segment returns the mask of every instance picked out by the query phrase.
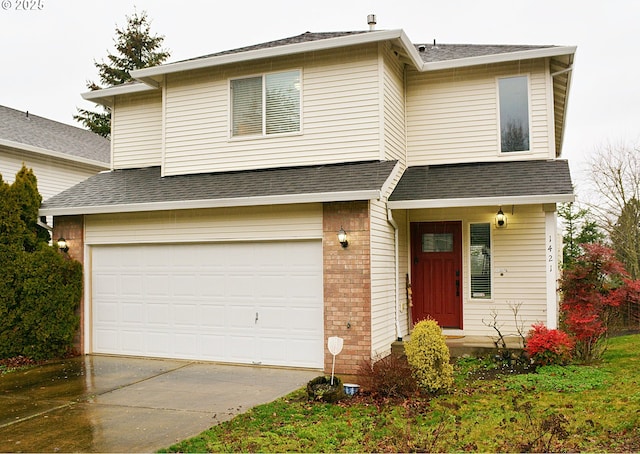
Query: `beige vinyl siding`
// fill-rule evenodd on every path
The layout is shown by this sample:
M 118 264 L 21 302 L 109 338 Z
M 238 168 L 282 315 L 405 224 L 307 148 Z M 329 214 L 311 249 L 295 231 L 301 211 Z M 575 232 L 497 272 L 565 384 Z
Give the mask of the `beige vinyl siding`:
M 521 303 L 517 318 L 527 331 L 534 322 L 546 322 L 546 270 L 545 215 L 541 205 L 513 206 L 502 206 L 507 218 L 507 228 L 497 229 L 494 225 L 495 214 L 497 210 L 496 206 L 487 207 L 452 209 L 413 210 L 409 212 L 411 222 L 454 220 L 462 220 L 463 232 L 463 328 L 465 335 L 494 335 L 495 331 L 484 323 L 492 321 L 492 311 L 497 314 L 502 333 L 506 335 L 517 335 L 517 329 L 512 307 Z M 469 223 L 491 222 L 492 262 L 492 300 L 471 299 L 469 285 Z M 407 255 L 407 264 L 411 259 Z
M 408 211 L 404 210 L 393 210 L 393 216 L 398 226 L 399 242 L 398 246 L 399 274 L 399 292 L 400 304 L 399 319 L 402 338 L 406 337 L 409 333 L 411 325 L 411 317 L 408 296 L 408 286 L 410 283 L 409 257 L 410 253 Z
M 162 149 L 162 94 L 160 89 L 149 93 L 117 97 L 112 110 L 112 133 L 111 137 L 112 143 L 113 165 L 114 169 L 139 168 L 161 165 Z
M 97 173 L 108 168 L 108 164 L 104 163 L 104 168 L 87 165 L 78 164 L 71 161 L 65 161 L 41 155 L 36 155 L 28 152 L 20 153 L 0 147 L 0 173 L 5 182 L 11 183 L 15 180 L 15 176 L 24 163 L 27 167 L 32 169 L 37 179 L 38 190 L 42 197 L 43 201 L 71 187 Z
M 165 146 L 164 175 L 263 168 L 380 159 L 380 109 L 378 59 L 377 44 L 322 52 L 313 52 L 276 61 L 260 61 L 247 65 L 237 65 L 174 75 L 167 77 L 166 94 Z M 243 138 L 229 136 L 229 79 L 296 69 L 300 69 L 302 78 L 302 107 L 301 132 L 276 136 Z
M 554 157 L 553 125 L 547 105 L 551 88 L 545 59 L 534 60 L 423 73 L 412 70 L 407 71 L 407 140 L 408 166 L 464 162 L 493 161 L 503 159 L 549 159 Z M 515 75 L 527 75 L 529 79 L 529 95 L 531 152 L 500 153 L 497 89 L 496 78 Z
M 404 83 L 404 66 L 399 57 L 394 54 L 392 48 L 387 48 L 384 58 L 383 86 L 384 100 L 384 109 L 383 113 L 384 127 L 384 152 L 381 159 L 388 160 L 398 160 L 404 170 L 406 163 L 405 104 Z
M 230 241 L 261 241 L 291 239 L 307 239 L 322 238 L 322 204 L 305 204 L 303 205 L 288 205 L 185 210 L 91 215 L 85 216 L 85 243 L 90 244 L 159 243 Z
M 372 356 L 386 355 L 390 350 L 391 344 L 396 338 L 395 329 L 395 260 L 394 229 L 387 221 L 386 206 L 384 202 L 372 200 L 370 206 L 371 236 L 370 240 L 371 254 L 371 320 Z

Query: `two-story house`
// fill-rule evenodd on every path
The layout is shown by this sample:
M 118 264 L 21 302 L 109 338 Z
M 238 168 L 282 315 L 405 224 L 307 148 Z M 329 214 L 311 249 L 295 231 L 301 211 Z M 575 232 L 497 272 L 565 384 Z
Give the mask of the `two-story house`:
M 66 238 L 72 256 L 84 262 L 86 279 L 82 326 L 83 352 L 331 369 L 331 356 L 326 347 L 329 336 L 342 336 L 345 348 L 337 358 L 336 371 L 354 373 L 360 360 L 389 352 L 393 341 L 408 336 L 412 323 L 429 316 L 437 320 L 448 335 L 477 336 L 495 333 L 485 322 L 496 313 L 505 333 L 516 330 L 511 305 L 520 304 L 519 315 L 526 326 L 538 321 L 554 327 L 558 318 L 556 291 L 558 253 L 556 203 L 574 200 L 567 161 L 559 160 L 575 47 L 413 44 L 402 30 L 307 34 L 132 72 L 135 82 L 88 93 L 84 97 L 112 108 L 112 168 L 43 203 L 41 214 L 55 216 L 56 236 Z

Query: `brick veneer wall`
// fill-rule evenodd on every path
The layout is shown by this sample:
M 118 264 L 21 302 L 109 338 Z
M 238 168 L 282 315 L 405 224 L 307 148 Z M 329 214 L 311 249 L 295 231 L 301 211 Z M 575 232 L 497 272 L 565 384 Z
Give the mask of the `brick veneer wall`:
M 362 202 L 345 202 L 325 203 L 323 209 L 323 249 L 324 289 L 325 371 L 330 372 L 333 358 L 327 347 L 327 339 L 332 336 L 338 336 L 344 339 L 343 351 L 336 357 L 335 373 L 348 374 L 355 374 L 361 360 L 371 358 L 371 293 L 369 201 Z M 337 234 L 341 227 L 348 233 L 348 247 L 343 248 L 338 241 Z
M 63 216 L 54 218 L 53 240 L 56 241 L 60 238 L 65 238 L 69 249 L 68 256 L 84 264 L 84 218 L 80 215 L 76 216 Z M 84 292 L 76 313 L 80 318 L 80 324 L 79 329 L 74 339 L 74 349 L 80 353 L 84 353 L 84 311 L 82 310 L 84 303 Z

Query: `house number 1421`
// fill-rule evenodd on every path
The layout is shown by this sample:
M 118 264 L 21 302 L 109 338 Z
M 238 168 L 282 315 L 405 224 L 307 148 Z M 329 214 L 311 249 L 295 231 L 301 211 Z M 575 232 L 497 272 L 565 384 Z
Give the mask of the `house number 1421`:
M 553 250 L 553 246 L 552 237 L 550 234 L 549 239 L 549 244 L 547 249 L 549 254 L 548 255 L 549 268 L 549 272 L 553 272 L 553 255 L 554 257 Z

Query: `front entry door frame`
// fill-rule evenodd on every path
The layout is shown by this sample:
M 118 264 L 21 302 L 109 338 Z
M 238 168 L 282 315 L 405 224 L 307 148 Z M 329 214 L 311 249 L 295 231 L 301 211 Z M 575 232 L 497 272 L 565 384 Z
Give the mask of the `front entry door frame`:
M 463 329 L 462 306 L 463 298 L 462 221 L 439 221 L 435 222 L 411 222 L 411 247 L 412 319 L 414 324 L 428 317 L 435 319 L 442 328 Z

